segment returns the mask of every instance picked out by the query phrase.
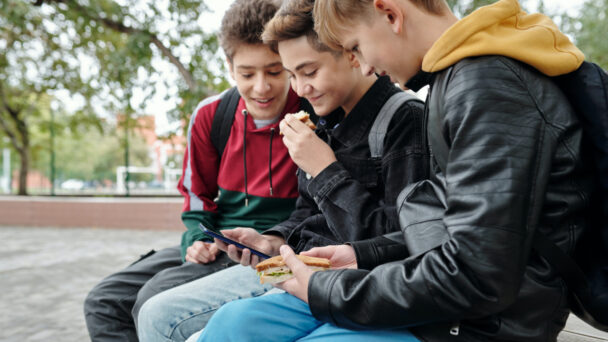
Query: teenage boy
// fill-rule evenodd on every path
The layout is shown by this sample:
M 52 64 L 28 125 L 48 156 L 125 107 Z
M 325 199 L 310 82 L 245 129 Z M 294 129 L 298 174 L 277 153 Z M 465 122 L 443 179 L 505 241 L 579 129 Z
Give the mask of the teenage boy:
M 220 101 L 229 101 L 227 92 L 203 100 L 191 117 L 182 176 L 177 187 L 185 198 L 182 219 L 187 229 L 182 236 L 181 245 L 150 253 L 125 269 L 106 278 L 90 292 L 85 302 L 85 317 L 92 341 L 137 341 L 136 326 L 138 312 L 144 302 L 160 292 L 202 277 L 234 264 L 211 240 L 205 238 L 198 226 L 201 222 L 208 228 L 218 230 L 246 226 L 262 231 L 285 220 L 294 209 L 297 196 L 296 166 L 291 160 L 287 149 L 279 137 L 279 122 L 286 113 L 298 112 L 300 105 L 299 97 L 289 88 L 289 82 L 278 55 L 260 40 L 259 36 L 266 22 L 272 18 L 278 8 L 277 2 L 268 0 L 237 0 L 223 19 L 221 30 L 221 45 L 226 55 L 230 73 L 236 84 L 240 98 L 235 113 L 217 113 Z M 219 155 L 211 140 L 212 128 L 215 114 L 234 118 L 223 154 Z M 257 294 L 263 293 L 267 288 L 252 281 L 255 286 L 248 289 Z
M 280 251 L 296 277 L 283 283 L 282 288 L 294 295 L 282 294 L 232 302 L 216 313 L 203 332 L 203 340 L 237 340 L 244 336 L 254 339 L 271 326 L 264 340 L 307 340 L 356 341 L 359 336 L 383 334 L 390 328 L 404 335 L 393 340 L 456 341 L 555 341 L 569 314 L 566 286 L 555 269 L 531 248 L 534 235 L 540 232 L 570 253 L 585 225 L 584 210 L 590 189 L 584 170 L 585 160 L 581 153 L 581 128 L 569 103 L 549 77 L 577 70 L 584 57 L 546 16 L 524 14 L 516 0 L 503 0 L 478 10 L 459 21 L 442 0 L 317 0 L 314 11 L 315 23 L 322 41 L 355 54 L 361 61 L 364 73 L 386 72 L 411 90 L 430 83 L 431 88 L 427 102 L 429 114 L 429 138 L 435 157 L 433 178 L 405 188 L 398 204 L 403 235 L 401 241 L 373 240 L 311 250 L 307 255 L 331 257 L 333 266 L 344 269 L 314 273 L 297 259 L 287 245 Z M 361 332 L 347 329 L 375 329 Z
M 390 107 L 389 98 L 405 96 L 388 78 L 362 74 L 353 55 L 334 51 L 319 42 L 313 27 L 312 15 L 313 1 L 286 2 L 274 18 L 267 25 L 263 35 L 264 41 L 278 48 L 284 66 L 291 79 L 292 88 L 301 96 L 308 100 L 319 117 L 316 133 L 289 114 L 280 124 L 283 140 L 298 168 L 299 195 L 295 210 L 288 219 L 261 234 L 253 229 L 240 228 L 224 232 L 225 235 L 268 254 L 277 255 L 281 245 L 287 243 L 300 252 L 311 247 L 360 240 L 398 231 L 398 223 L 394 204 L 400 190 L 408 184 L 424 178 L 428 175 L 429 156 L 424 133 L 425 122 L 422 102 L 416 99 Z M 238 298 L 215 288 L 228 287 L 237 279 L 226 270 L 166 292 L 153 298 L 142 308 L 139 325 L 141 335 L 153 336 L 145 341 L 175 341 L 204 327 L 211 314 L 223 304 Z M 393 115 L 386 122 L 385 138 L 379 142 L 384 152 L 377 158 L 372 158 L 369 141 L 372 128 L 377 123 L 381 112 Z M 252 257 L 249 250 L 237 251 L 234 247 L 218 243 L 219 247 L 245 266 L 257 264 L 257 256 Z M 334 117 L 336 107 L 344 112 L 343 119 Z

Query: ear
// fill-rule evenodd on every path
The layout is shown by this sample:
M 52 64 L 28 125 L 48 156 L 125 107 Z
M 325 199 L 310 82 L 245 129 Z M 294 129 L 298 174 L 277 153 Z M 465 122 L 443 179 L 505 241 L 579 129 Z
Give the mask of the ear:
M 230 74 L 232 78 L 232 79 L 236 81 L 234 70 L 233 64 L 232 64 L 231 60 L 227 57 L 226 56 L 226 61 Z
M 358 68 L 360 67 L 360 63 L 355 55 L 351 52 L 344 51 L 344 54 L 347 59 L 349 63 L 352 68 Z
M 390 25 L 392 31 L 397 34 L 401 33 L 403 27 L 404 21 L 404 12 L 402 8 L 396 0 L 373 0 L 373 4 L 376 11 L 383 16 L 384 21 Z

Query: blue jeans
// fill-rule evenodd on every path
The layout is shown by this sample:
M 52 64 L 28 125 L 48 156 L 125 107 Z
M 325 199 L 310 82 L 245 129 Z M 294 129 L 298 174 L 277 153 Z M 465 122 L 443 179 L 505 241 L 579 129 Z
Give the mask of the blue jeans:
M 259 296 L 273 288 L 268 285 L 260 285 L 258 276 L 252 268 L 236 265 L 191 282 L 160 293 L 147 300 L 141 308 L 139 313 L 137 329 L 139 340 L 143 342 L 170 341 L 184 341 L 190 336 L 203 328 L 213 313 L 225 303 L 238 299 Z
M 306 303 L 287 293 L 282 293 L 235 301 L 225 305 L 211 318 L 199 338 L 197 342 L 218 341 L 261 341 L 270 342 L 299 341 L 366 342 L 370 341 L 379 342 L 391 341 L 411 342 L 418 341 L 407 329 L 383 330 L 349 330 L 316 320 L 310 311 Z

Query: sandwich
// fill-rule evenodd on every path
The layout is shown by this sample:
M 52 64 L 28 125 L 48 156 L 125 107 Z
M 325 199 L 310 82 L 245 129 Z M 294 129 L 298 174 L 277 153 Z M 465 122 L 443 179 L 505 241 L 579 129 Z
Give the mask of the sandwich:
M 310 129 L 314 130 L 317 128 L 310 118 L 310 114 L 303 110 L 300 110 L 299 112 L 291 114 L 292 115 L 300 121 L 307 125 Z M 281 136 L 284 133 L 280 132 Z
M 294 276 L 292 272 L 284 262 L 282 256 L 279 255 L 265 260 L 256 265 L 256 269 L 257 273 L 260 278 L 260 284 L 271 283 L 278 283 L 289 279 Z M 320 271 L 330 269 L 330 262 L 328 259 L 324 258 L 311 257 L 302 255 L 296 255 L 298 259 L 299 259 L 315 271 Z
M 305 124 L 310 128 L 313 130 L 317 129 L 316 128 L 316 125 L 311 121 L 310 116 L 306 111 L 302 110 L 300 110 L 300 111 L 292 115 Z

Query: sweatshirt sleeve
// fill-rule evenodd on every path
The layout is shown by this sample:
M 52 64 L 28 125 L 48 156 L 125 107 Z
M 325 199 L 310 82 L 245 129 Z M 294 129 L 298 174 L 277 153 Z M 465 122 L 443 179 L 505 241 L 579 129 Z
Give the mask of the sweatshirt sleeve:
M 209 240 L 198 227 L 200 222 L 212 230 L 215 226 L 215 218 L 217 214 L 217 205 L 214 201 L 218 194 L 218 187 L 217 182 L 220 158 L 210 139 L 211 124 L 216 110 L 219 97 L 215 96 L 201 102 L 191 117 L 188 131 L 186 151 L 184 155 L 182 175 L 178 183 L 178 189 L 184 198 L 182 220 L 187 229 L 182 236 L 182 257 L 185 257 L 185 250 L 197 240 Z
M 520 289 L 530 249 L 528 232 L 535 231 L 551 161 L 552 149 L 559 138 L 547 133 L 541 113 L 518 75 L 498 59 L 494 58 L 484 64 L 468 63 L 453 71 L 445 93 L 439 95 L 444 106 L 442 127 L 450 146 L 445 176 L 447 207 L 442 222 L 451 238 L 442 245 L 419 256 L 380 265 L 372 270 L 348 270 L 317 272 L 310 279 L 308 293 L 311 310 L 316 318 L 344 327 L 387 327 L 410 326 L 439 321 L 450 321 L 487 316 L 505 310 L 515 299 Z

